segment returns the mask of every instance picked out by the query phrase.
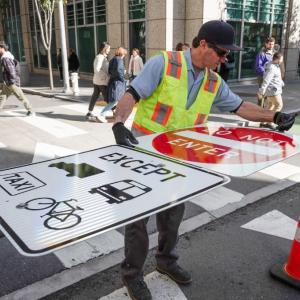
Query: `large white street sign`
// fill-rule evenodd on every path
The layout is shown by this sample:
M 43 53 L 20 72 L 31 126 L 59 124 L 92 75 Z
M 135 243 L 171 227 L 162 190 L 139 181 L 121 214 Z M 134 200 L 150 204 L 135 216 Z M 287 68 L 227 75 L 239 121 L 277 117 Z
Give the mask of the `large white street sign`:
M 167 132 L 143 136 L 138 138 L 139 142 L 138 147 L 157 154 L 162 155 L 192 164 L 201 167 L 232 176 L 246 176 L 265 168 L 300 152 L 300 138 L 296 136 L 258 128 L 242 127 L 220 126 L 220 124 L 209 123 L 209 125 L 175 130 Z
M 0 228 L 22 254 L 31 256 L 45 254 L 55 250 L 109 230 L 119 227 L 181 203 L 215 187 L 225 184 L 230 180 L 219 174 L 186 164 L 121 146 L 111 146 L 86 152 L 15 168 L 0 171 Z

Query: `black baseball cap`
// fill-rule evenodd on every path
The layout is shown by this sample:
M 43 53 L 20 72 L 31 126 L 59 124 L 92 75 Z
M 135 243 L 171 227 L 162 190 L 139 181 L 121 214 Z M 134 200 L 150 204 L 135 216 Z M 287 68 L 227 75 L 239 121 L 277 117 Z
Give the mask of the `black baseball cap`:
M 240 51 L 243 49 L 238 46 L 234 44 L 234 31 L 233 27 L 229 24 L 223 21 L 217 20 L 213 20 L 207 22 L 202 25 L 198 33 L 198 40 L 204 40 L 209 43 L 211 43 L 221 48 L 234 51 Z

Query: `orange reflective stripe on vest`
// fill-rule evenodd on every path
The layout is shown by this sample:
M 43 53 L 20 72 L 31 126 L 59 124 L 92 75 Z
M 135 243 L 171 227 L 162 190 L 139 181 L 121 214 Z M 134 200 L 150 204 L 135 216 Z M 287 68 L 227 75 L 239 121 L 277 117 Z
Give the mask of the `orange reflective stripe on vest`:
M 209 74 L 208 74 L 206 82 L 205 81 L 205 85 L 204 87 L 205 91 L 212 92 L 210 93 L 215 93 L 216 87 L 217 87 L 218 79 L 213 72 L 209 70 Z
M 195 120 L 194 125 L 197 125 L 204 124 L 206 120 L 207 115 L 205 114 L 198 114 L 196 121 Z
M 182 67 L 182 62 L 180 53 L 176 51 L 169 51 L 167 52 L 168 58 L 167 75 L 175 78 L 180 79 Z
M 141 126 L 135 122 L 133 122 L 132 127 L 139 132 L 143 134 L 147 134 L 146 135 L 154 133 L 154 132 Z
M 151 120 L 156 122 L 164 126 L 166 125 L 168 121 L 173 108 L 172 107 L 172 106 L 157 102 L 154 112 L 151 118 Z

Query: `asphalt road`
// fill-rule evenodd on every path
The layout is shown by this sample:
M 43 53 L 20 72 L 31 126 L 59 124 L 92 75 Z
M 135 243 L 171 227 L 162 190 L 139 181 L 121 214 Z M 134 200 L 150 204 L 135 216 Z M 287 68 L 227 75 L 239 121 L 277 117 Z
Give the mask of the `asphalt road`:
M 299 186 L 295 191 L 291 190 L 279 194 L 227 216 L 197 230 L 184 235 L 179 241 L 180 263 L 192 272 L 194 279 L 193 284 L 188 287 L 178 287 L 188 299 L 300 299 L 298 292 L 274 281 L 268 274 L 269 267 L 274 263 L 286 260 L 291 241 L 240 228 L 243 224 L 276 208 L 293 219 L 297 219 L 300 210 L 299 197 Z M 40 119 L 30 122 L 23 116 L 24 112 L 15 115 L 11 110 L 19 110 L 24 108 L 15 98 L 10 98 L 4 111 L 0 112 L 0 124 L 2 129 L 0 165 L 2 169 L 24 164 L 29 164 L 33 161 L 67 155 L 67 150 L 83 151 L 109 145 L 114 143 L 111 127 L 111 123 L 101 124 L 86 122 L 84 117 L 87 107 L 82 104 L 37 96 L 29 96 L 37 115 Z M 6 238 L 2 237 L 0 231 L 0 247 L 2 272 L 0 272 L 0 294 L 4 295 L 61 271 L 63 267 L 53 255 L 32 259 L 26 258 L 18 254 Z M 117 266 L 98 274 L 45 299 L 98 299 L 114 291 L 122 286 L 119 274 L 119 267 Z M 244 178 L 233 178 L 226 188 L 245 195 L 283 179 L 282 169 L 287 176 L 298 172 L 299 154 L 285 161 L 278 170 L 273 169 Z M 151 273 L 155 269 L 152 251 L 146 267 L 146 274 Z M 189 204 L 189 211 L 195 211 L 195 207 L 200 210 L 199 206 Z M 226 122 L 228 115 L 221 116 Z
M 250 300 L 254 299 L 279 300 L 293 300 L 300 299 L 300 291 L 290 287 L 270 277 L 269 270 L 273 264 L 286 262 L 291 246 L 290 240 L 243 228 L 241 226 L 272 211 L 276 210 L 297 221 L 300 210 L 300 203 L 299 199 L 300 185 L 298 184 L 292 187 L 239 210 L 185 235 L 180 238 L 178 249 L 180 256 L 180 264 L 191 271 L 193 278 L 193 283 L 185 287 L 180 287 L 186 298 L 192 300 L 205 299 L 212 300 L 219 299 L 230 300 L 241 299 Z M 119 274 L 119 265 L 106 271 L 84 280 L 59 292 L 45 298 L 42 300 L 83 299 L 97 299 L 112 292 L 122 286 Z M 145 273 L 153 272 L 155 268 L 154 259 L 154 250 L 150 254 L 146 264 Z M 272 222 L 277 222 L 276 217 Z

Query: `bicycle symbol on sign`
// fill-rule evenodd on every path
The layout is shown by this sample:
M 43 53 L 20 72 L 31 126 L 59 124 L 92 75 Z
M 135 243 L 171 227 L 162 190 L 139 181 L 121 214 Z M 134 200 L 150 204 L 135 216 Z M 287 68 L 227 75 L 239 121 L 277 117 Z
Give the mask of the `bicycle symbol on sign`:
M 62 230 L 74 227 L 81 222 L 81 217 L 73 212 L 77 210 L 84 210 L 77 206 L 71 206 L 70 202 L 78 200 L 73 199 L 61 201 L 57 201 L 51 198 L 35 198 L 28 201 L 20 204 L 16 206 L 17 208 L 30 210 L 34 211 L 39 210 L 51 209 L 47 213 L 41 216 L 41 218 L 46 217 L 44 222 L 44 226 L 49 229 L 58 230 Z

